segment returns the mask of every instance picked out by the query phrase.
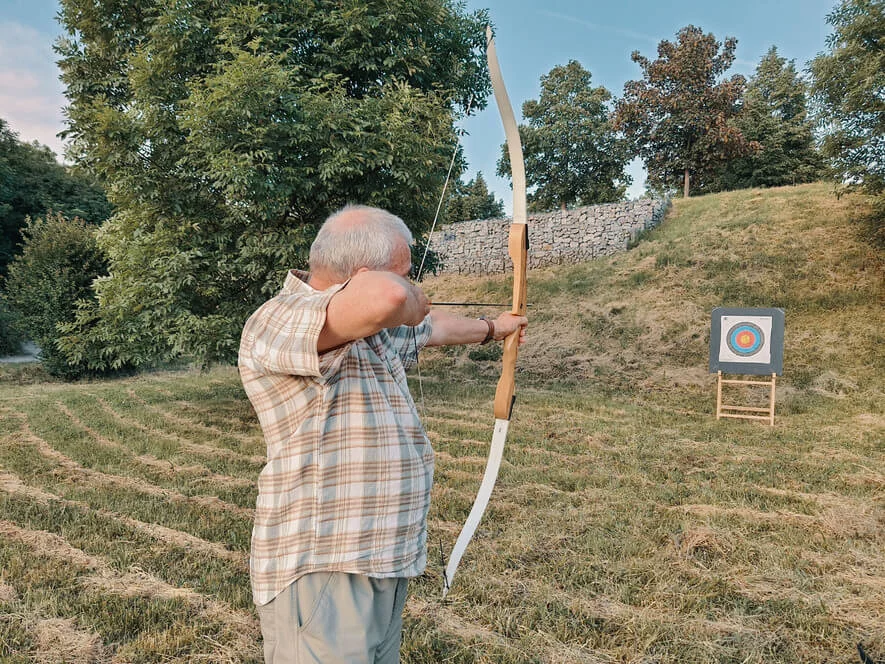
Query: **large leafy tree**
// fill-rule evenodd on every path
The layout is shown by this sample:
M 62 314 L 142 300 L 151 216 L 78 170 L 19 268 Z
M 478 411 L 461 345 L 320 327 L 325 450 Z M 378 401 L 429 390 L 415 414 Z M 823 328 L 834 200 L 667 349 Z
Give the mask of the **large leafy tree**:
M 810 182 L 820 178 L 822 171 L 822 158 L 815 145 L 814 124 L 807 112 L 808 85 L 798 76 L 794 62 L 779 56 L 773 45 L 760 62 L 746 89 L 742 110 L 734 124 L 746 139 L 759 144 L 760 150 L 725 162 L 712 188 L 727 190 L 752 187 L 767 187 Z
M 446 222 L 454 222 L 472 220 L 480 220 L 500 218 L 504 217 L 504 208 L 503 201 L 495 198 L 489 190 L 481 171 L 474 178 L 466 183 L 460 180 L 455 183 L 454 189 L 446 202 L 445 215 Z
M 78 217 L 89 223 L 98 223 L 111 215 L 111 207 L 100 187 L 89 177 L 57 162 L 54 154 L 48 147 L 33 143 L 22 142 L 6 121 L 0 118 L 0 276 L 6 274 L 8 264 L 16 253 L 22 240 L 21 232 L 28 217 L 44 216 L 50 209 L 72 217 Z
M 540 99 L 525 101 L 521 111 L 528 124 L 519 127 L 526 166 L 527 184 L 534 189 L 528 196 L 529 210 L 539 211 L 617 201 L 622 199 L 631 179 L 624 171 L 629 158 L 627 142 L 617 136 L 610 121 L 607 105 L 612 95 L 603 87 L 591 87 L 591 74 L 578 61 L 570 61 L 567 65 L 555 67 L 541 79 Z M 510 175 L 509 153 L 504 145 L 498 165 L 498 175 Z
M 721 165 L 728 160 L 746 153 L 757 147 L 749 143 L 732 121 L 740 112 L 740 102 L 746 82 L 743 76 L 723 77 L 734 61 L 737 39 L 729 37 L 721 44 L 712 33 L 704 34 L 700 28 L 689 25 L 679 31 L 675 42 L 664 40 L 658 44 L 658 59 L 650 60 L 636 51 L 630 56 L 643 70 L 643 80 L 627 82 L 624 87 L 624 97 L 616 102 L 615 128 L 624 131 L 645 163 L 650 188 L 668 191 L 682 186 L 684 196 L 707 191 Z
M 820 55 L 811 62 L 810 69 L 813 75 L 813 95 L 819 106 L 821 124 L 825 134 L 822 150 L 831 163 L 833 176 L 842 184 L 861 187 L 870 194 L 885 194 L 885 4 L 880 0 L 842 0 L 826 19 L 835 30 L 827 39 L 829 51 Z
M 96 282 L 97 301 L 83 309 L 67 340 L 74 353 L 77 342 L 101 346 L 109 363 L 145 364 L 162 357 L 187 356 L 203 362 L 233 359 L 243 321 L 259 302 L 278 289 L 284 268 L 304 266 L 310 241 L 327 213 L 350 201 L 382 206 L 402 216 L 418 234 L 425 230 L 455 141 L 452 119 L 473 97 L 476 109 L 482 107 L 488 88 L 484 58 L 483 13 L 468 15 L 450 0 L 318 1 L 185 0 L 62 0 L 61 18 L 69 34 L 57 44 L 67 95 L 71 157 L 101 176 L 118 211 L 104 227 L 99 241 L 110 259 L 110 275 Z

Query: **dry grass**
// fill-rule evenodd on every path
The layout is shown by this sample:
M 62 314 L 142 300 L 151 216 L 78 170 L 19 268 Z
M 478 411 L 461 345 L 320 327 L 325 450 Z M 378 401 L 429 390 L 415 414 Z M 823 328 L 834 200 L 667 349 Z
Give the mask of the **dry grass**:
M 475 495 L 491 436 L 491 402 L 498 362 L 473 349 L 434 352 L 421 364 L 426 423 L 438 457 L 430 520 L 427 574 L 412 583 L 405 624 L 403 662 L 573 663 L 851 662 L 861 641 L 876 659 L 885 659 L 885 447 L 882 259 L 858 237 L 852 221 L 864 205 L 859 198 L 834 199 L 823 184 L 680 200 L 664 224 L 626 254 L 583 265 L 545 269 L 530 274 L 531 338 L 520 358 L 517 405 L 499 480 L 486 517 L 465 557 L 448 601 L 440 602 L 442 551 L 449 552 Z M 38 381 L 35 369 L 0 374 L 0 662 L 259 662 L 260 639 L 248 589 L 247 554 L 255 487 L 263 452 L 259 430 L 233 370 L 172 373 L 74 385 Z M 784 306 L 787 318 L 786 369 L 779 384 L 776 426 L 714 419 L 712 382 L 706 371 L 709 311 L 719 306 Z M 426 285 L 436 299 L 508 299 L 507 278 L 437 278 Z
M 47 619 L 38 621 L 33 625 L 35 646 L 33 658 L 36 663 L 43 664 L 91 664 L 105 659 L 103 646 L 99 634 L 92 632 L 82 631 L 76 628 L 75 621 L 71 619 Z

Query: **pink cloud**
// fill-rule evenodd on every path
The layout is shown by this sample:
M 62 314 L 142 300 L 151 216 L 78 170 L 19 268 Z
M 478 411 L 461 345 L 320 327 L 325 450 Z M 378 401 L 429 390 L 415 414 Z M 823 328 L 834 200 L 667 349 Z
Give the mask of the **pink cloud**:
M 62 109 L 66 101 L 63 95 L 63 87 L 58 78 L 59 73 L 55 61 L 57 56 L 52 49 L 53 36 L 14 22 L 4 21 L 0 23 L 0 115 L 19 136 L 20 140 L 29 142 L 35 140 L 49 147 L 60 156 L 63 152 L 64 146 L 56 134 L 64 128 Z

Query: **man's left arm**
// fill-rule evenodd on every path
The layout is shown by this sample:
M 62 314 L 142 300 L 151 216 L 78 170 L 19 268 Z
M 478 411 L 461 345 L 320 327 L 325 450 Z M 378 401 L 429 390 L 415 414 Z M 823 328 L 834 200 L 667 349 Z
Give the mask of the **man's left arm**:
M 458 316 L 440 311 L 432 310 L 430 314 L 432 321 L 432 333 L 427 345 L 434 346 L 481 343 L 491 331 L 494 341 L 501 341 L 515 331 L 520 329 L 520 346 L 525 342 L 525 330 L 528 322 L 526 318 L 508 313 L 503 313 L 493 320 L 485 320 Z

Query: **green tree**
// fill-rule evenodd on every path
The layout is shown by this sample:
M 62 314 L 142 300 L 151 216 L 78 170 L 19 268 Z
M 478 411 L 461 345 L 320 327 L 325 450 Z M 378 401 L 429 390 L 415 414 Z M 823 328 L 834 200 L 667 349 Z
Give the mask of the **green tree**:
M 526 101 L 522 107 L 522 113 L 528 124 L 519 127 L 526 166 L 527 185 L 534 189 L 528 196 L 529 210 L 539 211 L 617 201 L 622 199 L 631 179 L 624 171 L 629 158 L 628 144 L 616 135 L 611 123 L 607 106 L 612 94 L 603 87 L 591 87 L 591 73 L 574 59 L 564 66 L 557 66 L 541 79 L 541 93 L 539 99 Z M 504 144 L 497 172 L 502 176 L 510 174 L 509 154 Z
M 117 362 L 148 363 L 159 358 L 186 356 L 203 363 L 234 359 L 244 318 L 280 286 L 284 269 L 305 266 L 308 248 L 319 224 L 332 211 L 350 201 L 382 206 L 403 217 L 420 236 L 429 224 L 455 140 L 453 121 L 470 99 L 485 100 L 489 88 L 484 57 L 484 12 L 468 15 L 452 0 L 333 1 L 295 2 L 284 0 L 194 0 L 186 2 L 61 0 L 61 17 L 69 35 L 57 44 L 67 96 L 72 158 L 92 169 L 105 183 L 118 212 L 105 226 L 100 239 L 112 265 L 110 275 L 96 281 L 97 305 L 81 311 L 82 330 L 72 328 L 71 338 L 112 348 Z
M 797 74 L 794 62 L 778 56 L 776 47 L 772 46 L 762 59 L 747 86 L 742 111 L 733 123 L 746 139 L 759 145 L 759 150 L 727 161 L 710 189 L 729 190 L 753 187 L 768 187 L 811 182 L 819 178 L 822 172 L 822 158 L 815 145 L 814 124 L 807 112 L 808 85 Z
M 503 201 L 495 198 L 488 188 L 482 173 L 478 172 L 474 178 L 466 183 L 460 180 L 456 182 L 452 192 L 447 200 L 445 210 L 445 219 L 449 222 L 502 218 L 505 214 Z
M 625 83 L 623 99 L 617 100 L 614 125 L 633 141 L 635 152 L 644 159 L 650 187 L 667 191 L 682 188 L 684 196 L 707 191 L 721 165 L 732 158 L 745 154 L 757 147 L 746 140 L 732 121 L 738 114 L 746 80 L 739 75 L 720 81 L 733 62 L 737 39 L 729 37 L 721 45 L 711 33 L 705 34 L 700 28 L 689 25 L 678 31 L 676 43 L 665 40 L 658 45 L 658 59 L 651 61 L 635 50 L 630 58 L 642 68 L 644 79 Z
M 90 223 L 99 223 L 110 216 L 111 207 L 102 191 L 90 177 L 57 163 L 53 152 L 48 147 L 33 143 L 23 143 L 4 120 L 0 117 L 0 276 L 5 275 L 7 266 L 12 259 L 21 241 L 21 230 L 24 226 L 26 218 L 45 215 L 50 210 L 58 211 L 68 216 L 77 216 Z
M 832 175 L 840 184 L 861 188 L 870 194 L 881 195 L 885 192 L 885 4 L 880 0 L 842 0 L 826 19 L 835 30 L 827 39 L 829 51 L 821 54 L 809 64 L 813 76 L 812 93 L 819 107 L 819 118 L 825 134 L 821 150 L 830 161 Z
M 47 371 L 53 375 L 69 378 L 78 377 L 87 370 L 87 361 L 71 363 L 56 343 L 61 335 L 60 326 L 75 319 L 78 299 L 92 297 L 91 283 L 97 276 L 106 273 L 107 264 L 96 243 L 97 227 L 78 219 L 70 220 L 57 212 L 44 218 L 29 219 L 22 233 L 23 243 L 22 250 L 9 265 L 6 300 L 15 317 L 15 326 L 28 338 L 34 341 L 41 349 L 40 358 Z

